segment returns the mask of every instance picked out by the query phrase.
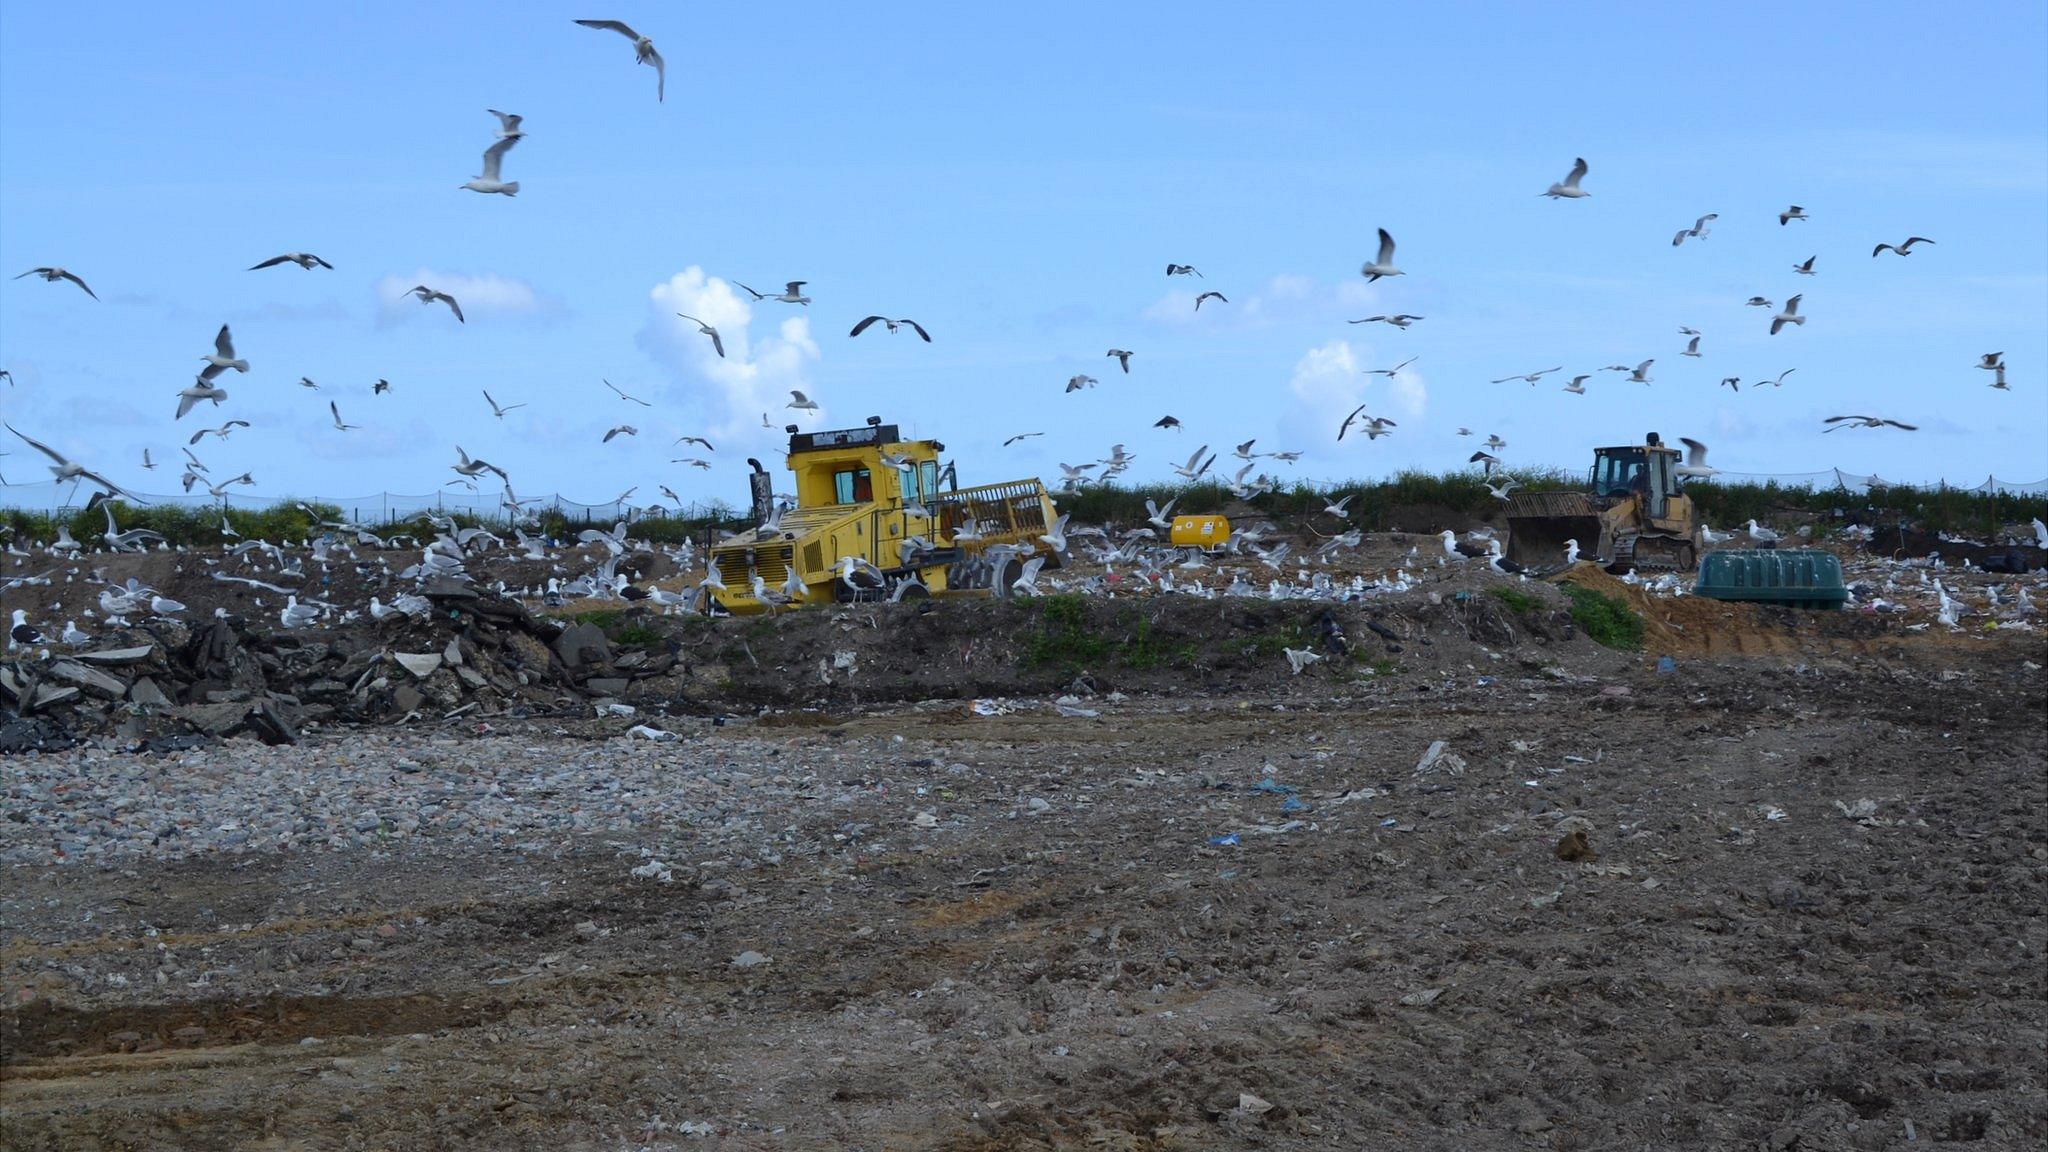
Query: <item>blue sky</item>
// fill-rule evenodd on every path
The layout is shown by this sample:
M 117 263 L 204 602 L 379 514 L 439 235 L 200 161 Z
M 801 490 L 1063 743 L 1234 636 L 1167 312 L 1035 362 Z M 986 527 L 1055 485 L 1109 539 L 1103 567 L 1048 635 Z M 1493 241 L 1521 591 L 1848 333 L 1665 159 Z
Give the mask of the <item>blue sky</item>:
M 256 425 L 196 449 L 218 475 L 253 470 L 262 496 L 434 491 L 458 445 L 508 468 L 519 491 L 601 501 L 632 485 L 742 502 L 748 454 L 780 465 L 781 424 L 842 426 L 874 413 L 947 443 L 966 483 L 1052 473 L 1125 444 L 1149 478 L 1202 443 L 1305 451 L 1276 475 L 1328 479 L 1460 466 L 1480 436 L 1500 434 L 1509 463 L 1583 466 L 1594 444 L 1691 435 L 1728 470 L 1777 474 L 1837 466 L 1896 479 L 2041 479 L 2048 463 L 2048 12 L 2038 3 L 1834 6 L 1478 5 L 961 5 L 881 10 L 840 5 L 623 2 L 606 5 L 5 5 L 0 17 L 0 273 L 59 263 L 85 277 L 102 300 L 35 278 L 0 282 L 4 418 L 142 491 L 170 491 L 176 470 L 141 471 L 142 448 L 167 461 L 198 427 L 238 417 Z M 174 421 L 175 399 L 224 321 L 253 370 L 228 376 L 229 401 Z M 527 136 L 506 158 L 517 199 L 463 192 L 497 126 L 486 107 L 524 114 Z M 670 63 L 665 103 L 624 38 L 572 24 L 574 16 L 621 18 L 653 38 Z M 1923 425 L 1920 433 L 1820 433 L 1822 416 L 1864 410 Z M 1775 336 L 1748 297 L 1803 293 L 1807 325 Z M 1336 443 L 1336 424 L 1356 402 L 1399 423 L 1392 437 Z M 813 305 L 742 304 L 729 280 L 765 288 L 807 279 Z M 1407 275 L 1368 286 L 1357 273 L 1384 226 Z M 871 311 L 919 319 L 934 341 L 847 330 Z M 395 295 L 422 281 L 459 296 L 469 323 Z M 1585 201 L 1541 198 L 1577 155 L 1591 162 Z M 676 311 L 712 312 L 731 354 L 721 363 Z M 713 438 L 712 471 L 670 463 L 685 432 Z M 322 254 L 335 271 L 244 268 L 294 249 Z M 1989 350 L 2007 354 L 2011 393 L 1970 366 Z M 1427 317 L 1405 332 L 1344 321 L 1399 310 Z M 1914 233 L 1938 241 L 1905 260 L 1868 253 Z M 1651 387 L 1596 370 L 1655 356 Z M 1674 250 L 1670 235 L 1712 210 L 1712 235 Z M 18 443 L 0 468 L 18 482 L 38 465 Z M 1790 369 L 1781 390 L 1716 388 Z M 1682 358 L 1681 324 L 1704 331 L 1701 359 Z M 791 387 L 820 401 L 815 417 L 783 409 Z M 1535 387 L 1490 378 L 1565 366 Z M 494 421 L 480 391 L 524 407 Z M 1194 263 L 1204 279 L 1165 278 L 1167 261 Z M 1814 218 L 1780 227 L 1775 213 L 1795 202 Z M 1363 372 L 1418 358 L 1396 382 Z M 1128 377 L 1102 353 L 1135 350 Z M 362 430 L 333 430 L 327 401 Z M 654 404 L 621 402 L 601 377 Z M 1588 371 L 1588 396 L 1558 391 Z M 1101 387 L 1064 394 L 1077 372 Z M 618 422 L 641 434 L 598 442 Z M 1232 302 L 1191 307 L 1210 288 Z

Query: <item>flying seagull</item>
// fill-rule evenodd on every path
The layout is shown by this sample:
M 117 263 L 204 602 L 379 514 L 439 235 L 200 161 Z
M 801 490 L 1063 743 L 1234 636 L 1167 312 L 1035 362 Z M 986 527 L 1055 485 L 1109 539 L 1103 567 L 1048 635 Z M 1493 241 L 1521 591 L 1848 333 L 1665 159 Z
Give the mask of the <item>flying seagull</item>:
M 1496 452 L 1508 446 L 1508 443 L 1500 438 L 1497 434 L 1489 434 L 1488 439 L 1484 442 L 1484 446 L 1487 450 Z
M 1698 218 L 1692 228 L 1679 230 L 1674 237 L 1672 244 L 1675 248 L 1680 246 L 1687 237 L 1703 238 L 1709 234 L 1711 230 L 1706 226 L 1709 222 L 1718 218 L 1718 213 L 1708 213 Z
M 1485 474 L 1490 476 L 1492 469 L 1500 464 L 1500 459 L 1483 450 L 1474 452 L 1472 456 L 1468 458 L 1468 463 L 1481 463 Z
M 1627 381 L 1643 383 L 1647 385 L 1654 381 L 1647 374 L 1649 368 L 1654 362 L 1654 358 L 1642 362 L 1630 371 Z
M 316 266 L 330 270 L 334 267 L 331 264 L 314 254 L 302 252 L 292 252 L 273 257 L 253 266 L 249 270 L 258 270 L 272 267 L 287 263 L 297 264 L 303 269 L 310 270 Z
M 816 402 L 811 400 L 801 390 L 791 390 L 792 400 L 786 407 L 799 410 L 814 411 L 819 407 Z
M 720 358 L 724 358 L 722 340 L 716 328 L 695 317 L 677 313 L 678 317 L 688 320 L 696 324 L 700 333 L 710 337 L 715 351 Z
M 1589 379 L 1589 375 L 1581 375 L 1573 378 L 1564 385 L 1562 390 L 1573 394 L 1582 395 L 1586 392 L 1584 381 Z
M 1720 385 L 1729 387 L 1733 391 L 1740 392 L 1740 378 L 1731 376 L 1720 381 Z
M 483 157 L 482 174 L 458 187 L 480 193 L 495 193 L 511 197 L 516 196 L 520 186 L 517 180 L 506 182 L 501 179 L 501 169 L 504 156 L 522 138 L 523 134 L 504 135 L 484 151 Z
M 1889 250 L 1900 256 L 1909 256 L 1912 246 L 1919 243 L 1934 244 L 1932 240 L 1916 236 L 1912 236 L 1899 245 L 1894 245 L 1887 243 L 1880 243 L 1874 247 L 1872 254 L 1874 258 L 1884 251 Z
M 715 448 L 708 439 L 696 436 L 685 435 L 677 438 L 674 444 L 693 443 L 699 445 L 708 452 L 715 452 Z
M 1170 277 L 1177 275 L 1193 275 L 1201 278 L 1202 274 L 1193 265 L 1168 263 L 1166 267 L 1166 275 Z
M 526 406 L 524 402 L 507 405 L 499 405 L 487 390 L 483 390 L 483 395 L 492 409 L 495 417 L 502 420 L 506 412 Z
M 1348 320 L 1347 324 L 1358 324 L 1374 322 L 1383 322 L 1395 327 L 1405 330 L 1414 322 L 1426 318 L 1422 315 L 1405 314 L 1377 315 L 1357 320 Z
M 200 357 L 209 365 L 200 372 L 201 381 L 210 381 L 230 368 L 243 373 L 249 370 L 248 361 L 236 358 L 229 326 L 224 323 L 215 337 L 215 353 Z
M 392 387 L 387 379 L 379 378 L 373 385 L 373 396 L 389 393 Z
M 1106 356 L 1117 358 L 1124 373 L 1129 374 L 1129 359 L 1134 353 L 1127 350 L 1112 348 L 1106 352 Z
M 1560 183 L 1553 183 L 1543 195 L 1552 198 L 1584 198 L 1591 195 L 1580 188 L 1580 183 L 1588 171 L 1587 162 L 1582 158 L 1576 158 L 1573 166 L 1564 180 Z
M 1394 265 L 1393 261 L 1396 245 L 1389 232 L 1383 228 L 1378 229 L 1379 245 L 1375 258 L 1361 267 L 1361 273 L 1370 283 L 1384 277 L 1403 275 L 1403 271 Z
M 1834 426 L 1823 430 L 1829 432 L 1853 427 L 1862 428 L 1878 428 L 1890 426 L 1909 431 L 1918 430 L 1916 426 L 1888 419 L 1865 415 L 1840 415 L 1826 418 L 1823 422 Z
M 1699 357 L 1703 355 L 1698 349 L 1702 337 L 1698 335 L 1694 335 L 1690 339 L 1686 348 L 1680 355 L 1691 357 Z
M 1362 432 L 1367 435 L 1369 440 L 1375 440 L 1381 436 L 1391 434 L 1386 430 L 1398 426 L 1387 418 L 1367 417 L 1360 424 Z M 1359 420 L 1364 411 L 1365 405 L 1360 405 L 1349 414 L 1341 424 L 1337 439 L 1342 440 L 1354 422 Z
M 90 479 L 119 495 L 139 503 L 146 503 L 99 474 L 67 458 L 48 446 L 12 428 L 11 424 L 5 424 L 7 428 L 26 443 L 44 454 L 53 462 L 49 467 L 56 483 L 75 482 L 81 479 Z
M 1542 376 L 1563 370 L 1561 365 L 1550 369 L 1496 379 L 1490 382 L 1495 384 L 1518 380 L 1523 381 L 1533 386 L 1539 381 Z
M 665 62 L 650 39 L 635 32 L 632 28 L 621 21 L 579 19 L 574 22 L 589 28 L 614 31 L 633 41 L 636 63 L 652 65 L 657 71 L 657 101 L 665 101 Z
M 61 267 L 51 267 L 45 266 L 32 269 L 14 277 L 18 279 L 33 275 L 39 275 L 48 282 L 55 282 L 59 280 L 67 280 L 74 283 L 97 301 L 97 296 L 81 278 Z
M 1182 430 L 1182 425 L 1179 419 L 1169 414 L 1156 421 L 1152 426 L 1156 428 L 1165 428 L 1178 431 Z
M 1792 266 L 1795 272 L 1804 275 L 1815 275 L 1814 263 L 1818 256 L 1810 256 L 1804 261 Z
M 1718 470 L 1707 465 L 1707 446 L 1697 440 L 1681 437 L 1680 442 L 1687 450 L 1686 461 L 1675 468 L 1673 473 L 1680 477 L 1706 478 L 1718 474 Z
M 1411 357 L 1391 369 L 1377 369 L 1365 370 L 1365 374 L 1376 375 L 1381 375 L 1391 379 L 1395 378 L 1400 372 L 1415 361 L 1418 357 Z
M 651 403 L 636 397 L 631 396 L 618 388 L 610 384 L 608 380 L 602 380 L 605 385 L 623 399 L 638 403 L 644 406 L 651 407 Z
M 310 390 L 319 390 L 320 386 L 309 378 L 303 376 L 299 382 L 301 386 Z
M 1806 318 L 1798 314 L 1798 307 L 1803 294 L 1791 297 L 1786 303 L 1783 310 L 1773 317 L 1770 328 L 1770 334 L 1775 335 L 1787 324 L 1803 325 Z
M 1997 370 L 2004 367 L 2002 362 L 2003 352 L 1998 352 L 1982 354 L 1979 362 L 1974 366 L 1982 370 Z
M 902 326 L 907 325 L 925 342 L 930 343 L 931 339 L 926 331 L 915 320 L 905 319 L 892 320 L 878 315 L 871 315 L 858 322 L 849 333 L 850 337 L 856 337 L 869 327 L 879 321 L 884 324 L 889 332 L 894 333 Z
M 176 417 L 182 419 L 198 402 L 211 400 L 217 406 L 229 396 L 226 390 L 212 385 L 202 376 L 196 380 L 194 384 L 176 393 L 180 400 Z
M 1746 306 L 1763 307 L 1775 307 L 1775 303 L 1767 298 L 1760 296 L 1753 296 L 1744 302 Z
M 460 322 L 467 323 L 456 299 L 451 295 L 421 285 L 409 290 L 405 295 L 416 296 L 424 306 L 437 302 L 445 303 Z
M 158 463 L 152 461 L 149 450 L 146 446 L 143 450 L 141 466 L 146 470 L 154 470 L 158 467 Z
M 775 296 L 769 296 L 735 280 L 731 282 L 751 294 L 756 301 L 770 300 L 801 305 L 808 305 L 812 299 L 800 291 L 808 283 L 804 281 L 791 281 L 786 283 L 785 293 Z
M 187 442 L 191 445 L 196 445 L 204 436 L 211 435 L 224 440 L 237 427 L 251 427 L 250 423 L 244 420 L 232 419 L 217 428 L 201 429 L 193 434 Z
M 471 459 L 461 447 L 457 445 L 459 463 L 451 466 L 452 470 L 465 477 L 473 479 L 485 472 L 495 473 L 502 481 L 509 482 L 509 478 L 503 470 L 480 458 Z
M 1071 393 L 1086 387 L 1091 388 L 1096 386 L 1098 382 L 1094 377 L 1078 374 L 1069 379 L 1065 387 L 1065 392 Z
M 2006 365 L 2000 363 L 1995 366 L 1994 381 L 1988 386 L 1998 390 L 2011 391 L 2006 381 Z
M 603 442 L 608 443 L 615 437 L 622 435 L 636 436 L 638 431 L 636 427 L 626 424 L 621 424 L 608 430 L 603 437 Z
M 1223 294 L 1217 291 L 1207 291 L 1197 296 L 1195 302 L 1195 310 L 1199 311 L 1201 305 L 1206 299 L 1214 298 L 1225 303 L 1229 302 Z
M 1793 220 L 1806 220 L 1811 219 L 1803 208 L 1797 205 L 1793 205 L 1777 215 L 1781 226 Z
M 488 113 L 499 119 L 500 123 L 500 128 L 497 134 L 499 138 L 515 138 L 524 136 L 522 125 L 523 116 L 505 113 L 494 109 L 486 109 Z
M 1043 436 L 1044 432 L 1030 432 L 1026 433 L 1014 435 L 1003 441 L 1002 446 L 1007 447 L 1026 439 Z
M 1752 383 L 1752 390 L 1768 384 L 1774 387 L 1782 387 L 1782 380 L 1797 368 L 1792 368 L 1783 371 L 1777 377 L 1767 380 L 1760 380 Z

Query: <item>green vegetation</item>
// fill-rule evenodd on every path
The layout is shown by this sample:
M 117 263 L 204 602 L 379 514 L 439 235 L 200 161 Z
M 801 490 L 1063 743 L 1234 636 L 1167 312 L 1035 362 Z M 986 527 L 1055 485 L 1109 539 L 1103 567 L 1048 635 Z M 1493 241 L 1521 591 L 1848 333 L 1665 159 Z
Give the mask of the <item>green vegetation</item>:
M 642 645 L 656 643 L 663 639 L 662 633 L 650 626 L 643 620 L 629 616 L 625 611 L 613 609 L 599 609 L 577 613 L 571 617 L 575 622 L 593 625 L 603 631 L 612 643 L 626 645 Z
M 1525 614 L 1540 606 L 1540 600 L 1529 594 L 1506 586 L 1496 586 L 1489 590 L 1490 594 L 1501 600 L 1510 610 L 1518 614 Z
M 1769 523 L 1790 517 L 1854 517 L 1864 523 L 1910 522 L 1928 531 L 1986 533 L 2048 513 L 2048 500 L 2040 495 L 1988 494 L 1952 489 L 1887 488 L 1865 493 L 1764 484 L 1695 481 L 1687 488 L 1707 524 L 1733 527 L 1753 518 Z M 1352 493 L 1350 524 L 1369 531 L 1425 531 L 1441 527 L 1446 517 L 1481 519 L 1499 516 L 1504 505 L 1487 491 L 1481 471 L 1445 473 L 1403 472 L 1382 480 L 1354 480 L 1325 485 L 1302 483 L 1254 498 L 1249 504 L 1258 514 L 1283 521 L 1305 522 L 1326 532 L 1336 530 L 1338 521 L 1321 513 L 1327 501 Z M 1219 483 L 1092 486 L 1057 498 L 1060 508 L 1080 522 L 1142 523 L 1147 498 L 1161 506 L 1178 497 L 1175 513 L 1202 514 L 1242 508 Z M 1524 491 L 1577 490 L 1585 485 L 1585 472 L 1560 469 L 1498 471 L 1492 480 L 1516 479 Z
M 1573 603 L 1569 614 L 1589 638 L 1606 647 L 1632 651 L 1641 649 L 1644 626 L 1642 618 L 1630 609 L 1625 602 L 1590 589 L 1567 583 L 1558 586 Z
M 1088 599 L 1075 594 L 1057 594 L 1041 597 L 1035 602 L 1040 616 L 1039 626 L 1025 636 L 1022 662 L 1028 667 L 1059 666 L 1071 671 L 1104 666 L 1112 659 L 1123 668 L 1144 671 L 1171 664 L 1185 665 L 1193 662 L 1197 651 L 1194 644 L 1170 645 L 1162 640 L 1142 616 L 1127 620 L 1120 616 L 1115 625 L 1106 629 L 1088 620 Z

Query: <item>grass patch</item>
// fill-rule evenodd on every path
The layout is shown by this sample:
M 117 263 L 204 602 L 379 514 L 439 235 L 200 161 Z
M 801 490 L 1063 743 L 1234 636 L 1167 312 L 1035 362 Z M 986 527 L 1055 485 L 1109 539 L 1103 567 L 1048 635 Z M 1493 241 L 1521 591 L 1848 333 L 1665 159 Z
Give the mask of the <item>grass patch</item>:
M 1509 587 L 1495 587 L 1489 590 L 1491 594 L 1500 600 L 1512 611 L 1518 614 L 1525 614 L 1540 606 L 1540 602 L 1535 596 Z
M 1558 585 L 1571 601 L 1570 615 L 1589 638 L 1606 647 L 1631 651 L 1641 649 L 1644 628 L 1643 620 L 1622 601 L 1593 590 L 1567 583 Z
M 1170 644 L 1155 632 L 1149 619 L 1120 616 L 1108 629 L 1088 620 L 1088 600 L 1076 594 L 1056 594 L 1038 598 L 1039 624 L 1024 640 L 1022 662 L 1028 667 L 1057 666 L 1071 671 L 1104 666 L 1113 661 L 1124 668 L 1141 671 L 1193 663 L 1198 651 L 1193 643 Z
M 571 619 L 580 624 L 589 624 L 600 629 L 612 643 L 626 645 L 644 645 L 660 642 L 663 638 L 662 633 L 641 620 L 629 617 L 625 612 L 613 609 L 597 609 L 574 614 Z

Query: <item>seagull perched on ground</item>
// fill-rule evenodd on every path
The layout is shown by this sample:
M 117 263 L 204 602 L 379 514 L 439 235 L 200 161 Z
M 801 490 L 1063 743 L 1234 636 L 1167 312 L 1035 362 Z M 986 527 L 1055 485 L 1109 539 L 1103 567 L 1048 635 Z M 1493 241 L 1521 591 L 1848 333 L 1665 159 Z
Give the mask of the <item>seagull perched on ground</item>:
M 252 266 L 247 270 L 258 270 L 272 267 L 287 263 L 294 263 L 307 271 L 317 266 L 324 269 L 332 270 L 333 266 L 323 259 L 314 254 L 302 252 L 292 252 L 270 258 Z
M 1165 428 L 1177 431 L 1182 430 L 1182 425 L 1180 420 L 1169 414 L 1156 421 L 1152 426 L 1156 428 Z
M 1914 236 L 1897 245 L 1886 243 L 1880 243 L 1874 247 L 1872 254 L 1874 258 L 1884 251 L 1889 250 L 1900 256 L 1909 256 L 1912 246 L 1919 243 L 1933 244 L 1936 242 L 1922 237 Z
M 1551 198 L 1584 198 L 1591 195 L 1580 187 L 1580 183 L 1588 171 L 1587 162 L 1582 158 L 1576 158 L 1573 166 L 1564 180 L 1560 183 L 1554 183 L 1542 195 Z
M 1414 322 L 1427 317 L 1407 313 L 1388 315 L 1377 315 L 1357 320 L 1348 320 L 1348 324 L 1360 324 L 1374 322 L 1383 322 L 1400 329 L 1405 330 Z
M 1195 300 L 1194 308 L 1197 312 L 1205 300 L 1213 298 L 1225 303 L 1230 301 L 1219 291 L 1207 291 L 1198 295 Z
M 1798 306 L 1804 294 L 1799 294 L 1789 298 L 1783 309 L 1773 317 L 1770 328 L 1770 334 L 1775 335 L 1787 324 L 1803 325 L 1806 318 L 1798 314 Z
M 501 420 L 508 411 L 527 406 L 524 402 L 507 405 L 499 405 L 487 390 L 483 390 L 482 393 L 493 411 L 495 417 Z
M 139 503 L 145 502 L 93 471 L 65 457 L 48 446 L 12 428 L 11 424 L 6 424 L 7 428 L 22 440 L 48 457 L 52 462 L 50 470 L 58 484 L 85 479 L 90 479 L 111 490 L 113 494 L 122 496 Z
M 811 400 L 801 390 L 791 390 L 792 400 L 786 407 L 799 410 L 814 411 L 818 409 L 817 403 Z
M 1166 267 L 1166 275 L 1170 277 L 1177 275 L 1193 275 L 1201 278 L 1202 274 L 1193 265 L 1168 263 Z
M 1707 446 L 1696 440 L 1681 437 L 1679 442 L 1687 448 L 1686 462 L 1674 468 L 1675 475 L 1682 477 L 1711 477 L 1720 471 L 1707 465 Z
M 404 294 L 416 296 L 424 306 L 439 302 L 445 303 L 460 322 L 467 323 L 456 299 L 451 295 L 420 285 L 409 290 Z
M 1124 373 L 1129 374 L 1129 359 L 1134 353 L 1127 350 L 1112 348 L 1106 352 L 1106 356 L 1117 358 Z
M 1718 213 L 1708 213 L 1698 218 L 1692 228 L 1679 230 L 1674 237 L 1672 245 L 1678 248 L 1687 237 L 1703 238 L 1711 232 L 1706 226 L 1709 222 L 1718 218 Z
M 1818 256 L 1809 256 L 1805 261 L 1796 264 L 1792 266 L 1794 271 L 1799 274 L 1810 275 L 1815 274 L 1814 263 Z
M 1779 533 L 1759 525 L 1755 519 L 1751 518 L 1747 523 L 1747 533 L 1756 543 L 1768 545 L 1777 543 L 1780 539 Z
M 1085 387 L 1091 388 L 1096 386 L 1098 382 L 1094 377 L 1078 374 L 1068 380 L 1065 387 L 1065 392 L 1070 393 L 1077 391 Z
M 1454 531 L 1447 529 L 1439 533 L 1446 558 L 1458 562 L 1486 556 L 1490 549 L 1466 542 L 1459 541 Z
M 1402 271 L 1393 264 L 1396 245 L 1389 232 L 1383 228 L 1378 229 L 1379 245 L 1375 258 L 1361 267 L 1361 273 L 1370 283 L 1384 277 L 1403 275 Z
M 224 440 L 234 428 L 251 426 L 247 420 L 232 419 L 217 428 L 201 429 L 193 434 L 187 444 L 195 445 L 205 436 L 212 435 Z
M 621 21 L 579 19 L 574 22 L 589 28 L 614 31 L 633 41 L 636 63 L 652 65 L 657 71 L 657 101 L 665 101 L 665 61 L 656 49 L 650 38 L 641 35 Z
M 735 280 L 731 282 L 746 291 L 757 301 L 770 300 L 807 306 L 812 299 L 800 291 L 808 282 L 794 281 L 786 282 L 785 292 L 776 296 L 769 296 Z
M 1811 219 L 1803 208 L 1797 205 L 1793 205 L 1777 215 L 1781 226 L 1792 220 L 1806 220 Z
M 1589 379 L 1589 375 L 1580 375 L 1573 378 L 1563 386 L 1563 391 L 1579 395 L 1585 395 L 1584 381 Z
M 1496 379 L 1490 382 L 1495 384 L 1518 380 L 1523 381 L 1533 386 L 1545 375 L 1563 370 L 1561 365 L 1550 369 Z
M 237 358 L 233 345 L 229 325 L 223 324 L 215 338 L 215 352 L 201 357 L 208 364 L 200 373 L 200 380 L 209 381 L 231 368 L 244 374 L 249 370 L 248 361 Z
M 1324 659 L 1323 655 L 1311 649 L 1295 649 L 1283 646 L 1283 651 L 1289 664 L 1291 675 L 1298 675 L 1309 666 Z
M 483 155 L 482 174 L 471 179 L 459 188 L 487 194 L 494 193 L 510 197 L 516 196 L 520 186 L 517 180 L 506 182 L 501 179 L 501 167 L 505 154 L 522 139 L 523 134 L 503 136 L 486 149 Z
M 724 355 L 722 340 L 716 328 L 695 317 L 677 313 L 678 317 L 688 320 L 697 325 L 700 333 L 710 337 L 716 354 L 723 359 Z
M 1853 427 L 1864 428 L 1878 428 L 1890 426 L 1909 431 L 1918 430 L 1916 426 L 1888 419 L 1865 415 L 1837 415 L 1825 419 L 1824 423 L 1835 426 L 1823 430 L 1829 432 Z
M 333 420 L 333 425 L 336 430 L 344 431 L 357 429 L 362 426 L 344 423 L 338 412 L 338 404 L 330 400 L 330 410 Z
M 877 315 L 871 315 L 858 322 L 849 333 L 850 337 L 856 337 L 869 327 L 877 322 L 883 323 L 889 332 L 894 333 L 902 326 L 908 326 L 925 342 L 930 343 L 931 339 L 926 331 L 916 321 L 909 319 L 890 319 Z

